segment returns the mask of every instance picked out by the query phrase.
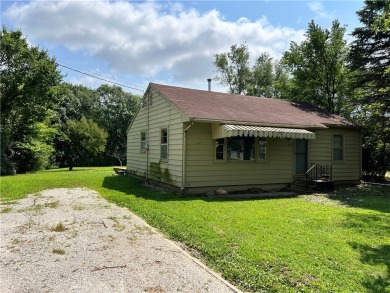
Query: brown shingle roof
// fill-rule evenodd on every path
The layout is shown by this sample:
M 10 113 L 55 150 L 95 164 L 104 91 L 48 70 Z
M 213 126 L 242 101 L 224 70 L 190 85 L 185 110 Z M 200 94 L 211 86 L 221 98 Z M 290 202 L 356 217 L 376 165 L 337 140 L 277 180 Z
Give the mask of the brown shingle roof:
M 340 116 L 333 115 L 311 105 L 304 103 L 297 103 L 285 100 L 266 98 L 262 97 L 246 96 L 184 88 L 151 83 L 150 86 L 156 89 L 192 120 L 204 120 L 217 121 L 223 123 L 254 124 L 257 125 L 279 125 L 297 127 L 304 127 L 323 128 L 329 126 L 334 126 L 357 127 L 357 125 Z

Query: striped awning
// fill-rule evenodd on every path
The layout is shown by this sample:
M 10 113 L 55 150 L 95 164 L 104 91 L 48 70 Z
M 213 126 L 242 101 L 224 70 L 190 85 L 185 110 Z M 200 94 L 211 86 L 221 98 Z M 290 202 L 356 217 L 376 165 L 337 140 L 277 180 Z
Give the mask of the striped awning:
M 283 128 L 267 127 L 250 126 L 240 125 L 220 125 L 213 129 L 213 139 L 237 136 L 249 136 L 270 138 L 274 138 L 311 139 L 316 139 L 315 133 L 309 131 L 304 129 Z

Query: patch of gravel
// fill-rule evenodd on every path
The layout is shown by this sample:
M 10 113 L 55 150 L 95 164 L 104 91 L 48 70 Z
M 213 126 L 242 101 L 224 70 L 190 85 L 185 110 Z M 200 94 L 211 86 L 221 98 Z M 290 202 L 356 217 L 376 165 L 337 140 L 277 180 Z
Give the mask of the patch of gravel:
M 128 210 L 109 203 L 98 195 L 95 191 L 79 188 L 46 190 L 37 195 L 31 195 L 17 203 L 7 205 L 0 215 L 0 292 L 156 292 L 240 292 L 197 260 L 190 256 L 177 245 L 166 239 L 153 228 Z
M 311 194 L 307 195 L 300 195 L 299 197 L 310 202 L 312 202 L 318 204 L 330 206 L 339 207 L 346 207 L 338 200 L 329 198 L 326 194 Z

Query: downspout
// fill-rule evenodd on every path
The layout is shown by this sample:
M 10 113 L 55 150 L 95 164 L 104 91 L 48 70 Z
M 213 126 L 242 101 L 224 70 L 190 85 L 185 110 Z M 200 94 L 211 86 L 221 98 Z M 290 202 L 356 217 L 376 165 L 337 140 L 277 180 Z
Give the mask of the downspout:
M 182 182 L 181 193 L 184 193 L 186 185 L 186 147 L 187 149 L 186 135 L 187 131 L 191 128 L 194 123 L 194 122 L 191 121 L 190 125 L 185 128 L 183 132 L 183 143 L 182 162 Z

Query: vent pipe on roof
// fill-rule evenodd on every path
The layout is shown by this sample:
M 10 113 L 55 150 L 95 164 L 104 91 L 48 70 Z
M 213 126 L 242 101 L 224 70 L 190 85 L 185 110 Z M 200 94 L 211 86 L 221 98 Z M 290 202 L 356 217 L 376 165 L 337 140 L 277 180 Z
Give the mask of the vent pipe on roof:
M 208 91 L 211 91 L 211 80 L 213 80 L 209 78 L 208 80 L 207 78 L 208 84 Z

